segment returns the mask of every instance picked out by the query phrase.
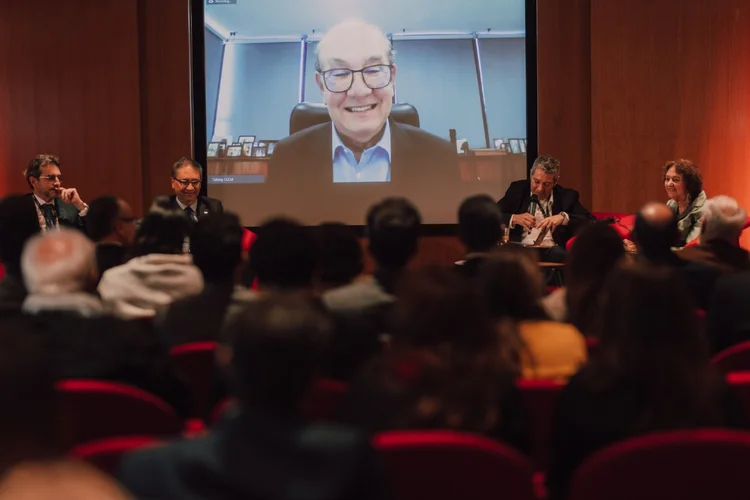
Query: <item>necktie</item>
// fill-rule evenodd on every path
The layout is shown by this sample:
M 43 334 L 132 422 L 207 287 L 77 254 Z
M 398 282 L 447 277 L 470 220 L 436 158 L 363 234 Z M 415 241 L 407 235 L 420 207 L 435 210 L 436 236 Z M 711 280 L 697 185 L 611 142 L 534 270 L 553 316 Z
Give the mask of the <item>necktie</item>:
M 47 230 L 52 230 L 56 228 L 57 224 L 57 218 L 56 211 L 54 205 L 50 204 L 45 204 L 40 206 L 44 216 Z
M 184 210 L 190 222 L 192 223 L 196 222 L 196 219 L 195 214 L 191 207 L 186 207 Z

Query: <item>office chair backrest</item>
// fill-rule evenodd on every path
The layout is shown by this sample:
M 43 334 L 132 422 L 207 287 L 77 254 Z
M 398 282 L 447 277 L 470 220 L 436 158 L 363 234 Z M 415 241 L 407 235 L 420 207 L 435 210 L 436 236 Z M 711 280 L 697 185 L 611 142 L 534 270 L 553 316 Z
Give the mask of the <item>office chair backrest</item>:
M 330 121 L 327 105 L 320 103 L 303 102 L 297 104 L 293 109 L 290 116 L 290 135 L 309 127 Z M 393 104 L 390 116 L 395 122 L 411 125 L 416 127 L 420 126 L 418 113 L 416 109 L 413 105 L 406 103 Z

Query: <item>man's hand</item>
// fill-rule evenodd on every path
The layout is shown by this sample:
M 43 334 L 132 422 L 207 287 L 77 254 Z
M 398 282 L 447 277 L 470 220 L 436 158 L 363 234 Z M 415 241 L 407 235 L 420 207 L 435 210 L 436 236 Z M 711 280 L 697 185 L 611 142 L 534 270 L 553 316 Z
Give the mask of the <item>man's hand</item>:
M 628 239 L 624 239 L 623 241 L 623 245 L 626 252 L 633 253 L 637 253 L 637 247 L 634 242 Z
M 551 233 L 559 226 L 565 222 L 565 217 L 560 214 L 558 214 L 546 218 L 542 220 L 539 224 L 539 229 L 543 229 L 547 228 Z
M 60 197 L 62 201 L 73 204 L 79 211 L 83 210 L 86 206 L 80 197 L 76 189 L 74 188 L 63 188 L 60 193 Z
M 520 225 L 527 229 L 527 230 L 531 230 L 535 225 L 536 221 L 535 217 L 528 213 L 522 214 L 516 214 L 512 216 L 512 221 L 514 225 Z

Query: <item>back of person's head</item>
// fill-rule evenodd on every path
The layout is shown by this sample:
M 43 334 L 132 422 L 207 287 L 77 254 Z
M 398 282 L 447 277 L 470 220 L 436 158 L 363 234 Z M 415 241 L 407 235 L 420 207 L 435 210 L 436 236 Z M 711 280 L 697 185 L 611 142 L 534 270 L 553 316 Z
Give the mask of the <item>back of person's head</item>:
M 706 201 L 703 206 L 701 242 L 706 242 L 711 240 L 720 239 L 736 243 L 743 229 L 747 219 L 746 211 L 741 207 L 735 199 L 721 194 Z
M 450 347 L 465 353 L 479 353 L 488 349 L 492 350 L 496 343 L 493 323 L 475 289 L 467 279 L 450 269 L 425 268 L 406 274 L 399 284 L 396 293 L 397 299 L 394 311 L 394 345 L 415 348 L 439 349 L 445 347 Z
M 21 273 L 21 256 L 27 240 L 40 231 L 39 220 L 27 195 L 10 195 L 0 200 L 0 260 L 5 268 L 5 272 L 9 275 L 19 277 Z
M 133 498 L 109 475 L 91 465 L 79 461 L 67 460 L 57 460 L 49 462 L 29 462 L 18 465 L 8 472 L 0 481 L 0 500 L 127 500 Z
M 679 236 L 677 222 L 674 212 L 663 203 L 651 202 L 643 206 L 636 217 L 633 233 L 633 240 L 637 243 L 639 254 L 648 259 L 659 260 L 666 254 L 670 252 L 672 247 L 677 244 Z
M 416 252 L 418 243 L 421 221 L 421 216 L 417 208 L 408 199 L 395 197 L 385 199 L 369 208 L 366 219 L 368 242 L 368 249 L 380 268 L 392 270 L 398 270 L 406 266 Z
M 242 261 L 242 242 L 243 234 L 239 219 L 235 214 L 228 212 L 222 213 L 212 213 L 199 219 L 192 230 L 190 238 L 191 250 L 194 263 L 201 271 L 206 283 L 224 283 L 233 281 L 238 267 Z
M 566 299 L 568 311 L 568 321 L 585 334 L 589 334 L 596 326 L 597 317 L 601 310 L 600 297 L 608 277 L 612 271 L 624 257 L 625 252 L 622 240 L 615 230 L 608 225 L 599 223 L 587 226 L 578 236 L 568 255 L 565 272 L 566 284 Z
M 182 254 L 183 244 L 190 232 L 190 223 L 183 212 L 154 205 L 145 216 L 136 234 L 133 246 L 132 255 L 136 257 L 151 254 Z
M 0 440 L 3 444 L 0 448 L 0 476 L 10 467 L 25 460 L 38 460 L 52 458 L 62 452 L 62 439 L 54 380 L 49 352 L 36 329 L 38 326 L 31 322 L 30 318 L 18 316 L 0 319 L 0 329 L 3 335 L 3 347 L 0 351 L 0 406 L 3 410 L 0 414 Z
M 95 245 L 81 232 L 73 229 L 62 228 L 58 231 L 51 231 L 32 237 L 27 243 L 22 256 L 22 273 L 27 290 L 29 294 L 46 294 L 46 295 L 86 291 L 92 286 L 96 277 Z
M 285 292 L 269 294 L 249 303 L 227 326 L 224 335 L 232 351 L 231 369 L 239 400 L 250 408 L 257 407 L 283 412 L 295 413 L 301 400 L 321 368 L 327 344 L 332 331 L 332 325 L 322 308 L 309 297 L 300 293 Z
M 118 230 L 118 225 L 127 224 L 133 224 L 134 219 L 131 213 L 127 220 L 123 220 L 122 207 L 124 202 L 113 196 L 102 196 L 95 199 L 90 202 L 86 219 L 86 230 L 89 236 L 93 241 L 98 242 L 106 238 L 117 234 Z M 124 240 L 128 239 L 125 234 L 121 234 L 119 239 Z M 128 237 L 132 238 L 132 229 L 130 229 Z M 120 241 L 123 243 L 130 243 L 130 241 Z
M 539 270 L 535 253 L 523 247 L 514 245 L 505 245 L 489 256 L 487 260 L 480 265 L 478 284 L 482 295 L 482 299 L 493 318 L 497 320 L 510 319 L 517 321 L 543 319 L 548 318 L 541 303 L 543 288 L 542 274 Z
M 329 222 L 318 225 L 315 229 L 318 252 L 318 263 L 317 280 L 323 288 L 331 288 L 348 284 L 362 272 L 364 266 L 362 248 L 353 229 L 343 223 Z
M 497 246 L 502 236 L 501 219 L 501 212 L 495 201 L 489 195 L 477 195 L 465 199 L 459 207 L 458 215 L 459 237 L 468 250 L 474 252 L 486 252 Z
M 284 290 L 307 288 L 311 287 L 316 267 L 316 244 L 310 230 L 293 220 L 284 218 L 275 218 L 264 223 L 257 229 L 257 237 L 250 249 L 248 265 L 262 288 Z

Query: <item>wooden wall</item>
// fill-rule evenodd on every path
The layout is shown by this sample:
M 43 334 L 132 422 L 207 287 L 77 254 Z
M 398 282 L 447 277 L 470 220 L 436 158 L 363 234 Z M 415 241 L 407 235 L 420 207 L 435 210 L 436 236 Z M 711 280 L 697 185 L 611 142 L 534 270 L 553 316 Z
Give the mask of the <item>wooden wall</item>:
M 750 94 L 750 5 L 746 0 L 631 0 L 538 0 L 539 151 L 559 156 L 563 164 L 562 183 L 580 190 L 582 199 L 593 211 L 633 211 L 649 199 L 665 199 L 659 168 L 668 158 L 689 157 L 701 165 L 708 194 L 728 193 L 750 208 Z M 188 0 L 78 0 L 74 3 L 55 0 L 28 0 L 0 4 L 0 195 L 26 189 L 20 173 L 30 158 L 40 151 L 60 154 L 67 185 L 78 187 L 85 199 L 112 192 L 130 201 L 139 213 L 156 194 L 168 192 L 168 168 L 175 159 L 191 153 Z M 420 262 L 446 262 L 460 257 L 460 246 L 450 238 L 434 238 L 422 243 Z

